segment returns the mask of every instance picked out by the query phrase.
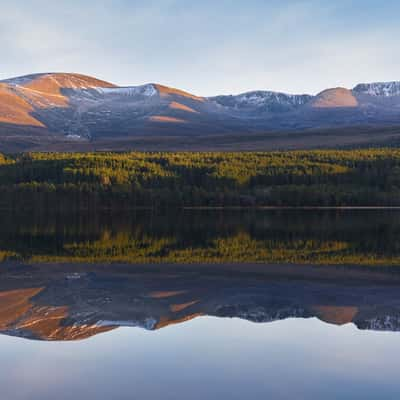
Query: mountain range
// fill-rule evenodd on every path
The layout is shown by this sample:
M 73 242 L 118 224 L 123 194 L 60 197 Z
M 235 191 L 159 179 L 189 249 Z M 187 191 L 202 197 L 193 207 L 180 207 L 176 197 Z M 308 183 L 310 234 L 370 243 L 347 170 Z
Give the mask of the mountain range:
M 400 82 L 359 84 L 352 89 L 340 88 L 327 89 L 316 95 L 302 94 L 290 94 L 268 91 L 255 91 L 229 96 L 200 97 L 181 90 L 153 83 L 140 86 L 122 87 L 91 77 L 78 74 L 58 73 L 42 73 L 0 81 L 0 151 L 41 150 L 65 150 L 185 149 L 258 149 L 299 148 L 383 144 L 396 145 L 400 136 Z

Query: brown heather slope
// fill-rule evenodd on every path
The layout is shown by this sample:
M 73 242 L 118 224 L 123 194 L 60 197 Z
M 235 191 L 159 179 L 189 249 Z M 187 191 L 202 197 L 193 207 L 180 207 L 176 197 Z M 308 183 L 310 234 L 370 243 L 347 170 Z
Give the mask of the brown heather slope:
M 14 329 L 24 330 L 31 333 L 37 339 L 49 341 L 66 341 L 87 339 L 95 335 L 113 330 L 115 326 L 106 326 L 104 327 L 90 324 L 70 325 L 64 322 L 68 320 L 69 314 L 69 310 L 67 306 L 53 307 L 55 306 L 35 306 L 29 312 L 22 316 L 22 319 L 15 325 Z
M 59 73 L 55 73 L 49 74 L 40 75 L 24 84 L 20 85 L 28 89 L 29 89 L 52 95 L 62 95 L 61 89 L 88 89 L 96 87 L 102 87 L 107 88 L 112 87 L 116 87 L 116 85 L 92 77 L 79 74 Z
M 33 306 L 30 299 L 45 289 L 43 287 L 39 287 L 35 288 L 20 289 L 5 291 L 0 292 L 0 329 L 3 330 L 10 329 L 12 324 L 31 310 Z
M 357 107 L 359 103 L 352 93 L 352 91 L 344 88 L 335 88 L 326 90 L 317 95 L 317 96 L 312 102 L 312 107 L 317 108 L 338 108 Z
M 310 308 L 316 313 L 316 317 L 325 322 L 332 324 L 338 325 L 342 325 L 350 323 L 354 321 L 359 311 L 359 307 L 349 306 L 335 306 L 317 305 Z
M 150 117 L 149 120 L 153 122 L 168 123 L 183 123 L 187 122 L 185 120 L 173 117 L 159 115 L 155 115 Z
M 174 96 L 178 96 L 201 102 L 205 102 L 205 98 L 197 96 L 194 95 L 179 89 L 169 87 L 158 84 L 154 84 L 155 87 L 159 93 L 161 97 Z
M 44 127 L 44 125 L 39 121 L 31 115 L 34 109 L 28 102 L 16 94 L 8 85 L 0 83 L 0 122 L 3 123 L 20 125 L 25 126 L 29 126 Z
M 16 92 L 36 108 L 64 107 L 68 107 L 69 103 L 69 99 L 63 92 L 64 89 L 89 89 L 97 87 L 107 88 L 116 87 L 115 85 L 92 77 L 78 74 L 58 73 L 52 74 L 45 74 L 33 76 L 31 79 L 27 78 L 26 81 L 19 85 L 15 88 Z
M 65 322 L 68 317 L 68 306 L 62 306 L 57 307 L 51 306 L 39 306 L 34 304 L 33 298 L 44 290 L 44 287 L 32 288 L 3 291 L 0 292 L 0 330 L 24 330 L 31 333 L 35 338 L 43 340 L 76 340 L 85 339 L 97 334 L 109 331 L 116 327 L 104 327 L 93 325 L 82 325 L 78 326 L 72 325 L 66 325 Z
M 173 101 L 169 104 L 169 108 L 177 110 L 184 111 L 192 113 L 197 113 L 199 112 L 187 106 L 177 102 Z

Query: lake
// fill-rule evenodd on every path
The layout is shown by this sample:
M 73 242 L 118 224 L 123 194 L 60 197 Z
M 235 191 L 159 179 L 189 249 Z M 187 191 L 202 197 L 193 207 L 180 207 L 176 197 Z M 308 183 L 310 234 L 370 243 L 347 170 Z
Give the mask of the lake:
M 397 399 L 400 387 L 397 375 L 400 365 L 400 210 L 255 210 L 158 212 L 142 211 L 126 214 L 28 214 L 0 212 L 0 349 L 3 361 L 0 371 L 1 398 L 8 400 L 87 399 L 259 399 L 320 399 Z

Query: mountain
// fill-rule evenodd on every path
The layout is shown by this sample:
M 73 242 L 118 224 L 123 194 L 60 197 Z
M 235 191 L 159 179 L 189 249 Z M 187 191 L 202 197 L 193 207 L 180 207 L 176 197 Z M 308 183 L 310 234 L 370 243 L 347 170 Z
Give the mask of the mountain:
M 400 82 L 360 84 L 353 89 L 339 88 L 327 89 L 315 96 L 306 94 L 288 94 L 269 91 L 255 91 L 237 95 L 208 97 L 201 97 L 176 89 L 153 83 L 140 86 L 122 87 L 91 77 L 77 74 L 57 73 L 43 73 L 8 79 L 0 81 L 0 151 L 71 149 L 124 149 L 152 144 L 155 149 L 165 147 L 166 143 L 177 148 L 190 148 L 200 143 L 211 148 L 223 148 L 227 144 L 233 148 L 248 147 L 250 143 L 261 148 L 272 148 L 321 147 L 328 145 L 370 144 L 374 142 L 391 143 L 397 141 L 400 130 Z M 303 134 L 303 139 L 299 140 L 299 133 Z M 316 130 L 324 133 L 318 136 Z
M 308 103 L 313 97 L 309 95 L 292 95 L 283 93 L 267 91 L 255 91 L 233 96 L 219 96 L 207 98 L 211 101 L 214 102 L 223 107 L 230 113 L 245 114 L 256 116 L 267 115 L 265 114 L 293 111 Z

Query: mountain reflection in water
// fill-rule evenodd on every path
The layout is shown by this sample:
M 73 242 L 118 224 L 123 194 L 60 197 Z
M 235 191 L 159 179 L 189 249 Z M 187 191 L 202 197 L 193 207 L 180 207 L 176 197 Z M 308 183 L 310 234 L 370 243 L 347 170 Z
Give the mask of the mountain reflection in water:
M 4 334 L 42 340 L 75 340 L 82 339 L 123 326 L 132 326 L 152 330 L 162 329 L 172 324 L 179 324 L 199 316 L 234 317 L 259 323 L 263 323 L 290 318 L 307 318 L 316 317 L 325 322 L 338 325 L 353 323 L 360 329 L 400 331 L 400 274 L 394 269 L 378 270 L 371 268 L 357 268 L 268 265 L 158 265 L 137 266 L 121 265 L 31 265 L 16 263 L 7 263 L 2 266 L 0 284 L 0 331 Z

